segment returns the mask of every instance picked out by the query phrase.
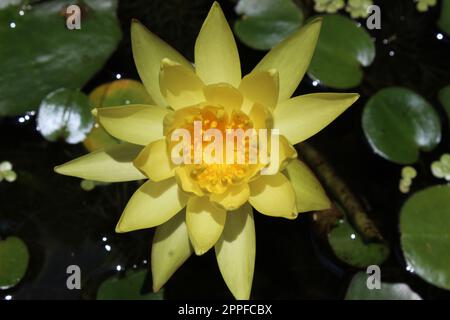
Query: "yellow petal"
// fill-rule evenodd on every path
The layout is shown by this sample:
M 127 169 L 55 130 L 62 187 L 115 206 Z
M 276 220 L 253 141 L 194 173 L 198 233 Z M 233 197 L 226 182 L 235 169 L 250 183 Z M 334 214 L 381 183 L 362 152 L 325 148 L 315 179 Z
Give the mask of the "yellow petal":
M 252 121 L 253 122 L 253 126 L 256 130 L 261 129 L 269 129 L 273 127 L 273 119 L 272 114 L 269 109 L 262 105 L 257 103 L 256 103 L 252 105 L 250 110 L 248 111 L 248 115 Z M 270 132 L 268 132 L 268 135 L 270 135 Z
M 190 197 L 187 204 L 186 211 L 186 222 L 187 224 L 189 237 L 197 255 L 202 255 L 215 245 L 221 234 L 225 224 L 226 216 L 226 210 L 214 206 L 207 197 Z
M 186 119 L 195 119 L 196 116 L 200 116 L 200 111 L 201 109 L 197 106 L 193 107 L 187 107 L 180 109 L 175 112 L 171 112 L 164 118 L 163 131 L 165 137 L 171 134 L 172 130 L 182 127 L 186 124 Z
M 241 75 L 240 62 L 237 48 L 234 37 L 220 6 L 217 2 L 214 2 L 207 17 L 204 22 L 197 38 L 195 45 L 195 64 L 197 73 L 206 84 L 212 84 L 225 82 L 237 87 L 241 79 Z
M 243 97 L 241 93 L 237 89 L 226 83 L 221 83 L 219 84 L 209 85 L 204 87 L 203 89 L 206 101 L 214 105 L 218 105 L 223 107 L 228 110 L 239 110 L 243 102 Z
M 288 164 L 286 168 L 286 175 L 290 181 L 295 191 L 296 197 L 296 201 L 298 212 L 304 212 L 329 209 L 331 205 L 330 201 L 320 183 L 308 166 L 298 159 L 295 159 Z
M 151 254 L 151 265 L 153 285 L 153 291 L 156 292 L 164 285 L 175 272 L 189 257 L 193 253 L 193 249 L 190 243 L 188 235 L 187 228 L 185 221 L 185 211 L 183 210 L 165 223 L 157 227 L 154 235 Z
M 274 126 L 280 130 L 280 134 L 285 135 L 290 142 L 294 144 L 304 141 L 317 133 L 333 121 L 359 98 L 359 95 L 355 93 L 314 93 L 295 97 L 279 104 L 275 110 L 274 115 Z
M 225 282 L 235 298 L 240 300 L 245 299 L 249 299 L 251 290 L 255 263 L 256 244 L 254 224 L 252 210 L 251 206 L 247 203 L 235 211 L 228 213 L 226 224 L 221 237 L 215 246 L 216 257 L 220 271 Z
M 322 21 L 319 17 L 301 28 L 290 36 L 271 49 L 255 68 L 252 72 L 259 71 L 266 71 L 272 69 L 276 69 L 279 73 L 279 96 L 278 101 L 282 101 L 288 99 L 294 92 L 306 72 L 314 52 L 321 27 Z
M 159 82 L 159 75 L 162 59 L 167 58 L 178 63 L 179 63 L 188 68 L 193 69 L 191 63 L 185 59 L 182 55 L 165 42 L 151 32 L 144 26 L 136 20 L 133 20 L 131 26 L 131 34 L 133 57 L 140 77 L 147 90 L 155 102 L 160 106 L 167 106 L 167 103 L 161 93 Z
M 279 79 L 278 72 L 274 69 L 267 71 L 257 72 L 253 72 L 244 77 L 241 82 L 239 86 L 239 90 L 241 91 L 245 98 L 249 100 L 251 104 L 256 103 L 260 104 L 270 109 L 274 109 L 276 105 L 278 100 L 279 86 Z
M 250 183 L 250 195 L 249 202 L 258 211 L 266 215 L 277 217 L 282 217 L 290 219 L 294 219 L 297 217 L 296 200 L 294 189 L 288 179 L 282 173 L 278 173 L 274 175 L 262 175 L 257 179 L 251 182 Z
M 188 167 L 183 166 L 181 167 L 177 167 L 175 170 L 175 177 L 180 187 L 184 192 L 199 196 L 203 196 L 205 194 L 204 193 L 200 188 L 193 180 L 190 176 L 190 171 Z
M 142 147 L 126 143 L 121 144 L 105 149 L 101 149 L 85 155 L 76 159 L 70 161 L 62 165 L 55 167 L 55 172 L 64 175 L 77 177 L 89 180 L 108 182 L 118 182 L 145 179 L 145 176 L 134 166 L 132 161 L 142 149 Z
M 159 78 L 161 91 L 166 100 L 172 108 L 176 110 L 181 108 L 198 104 L 205 100 L 202 89 L 204 85 L 201 79 L 197 76 L 193 70 L 182 65 L 174 62 L 168 59 L 163 59 Z
M 126 105 L 128 106 L 108 107 L 93 109 L 93 113 L 98 119 L 101 125 L 113 136 L 121 140 L 140 145 L 146 145 L 153 141 L 163 137 L 163 123 L 164 117 L 168 114 L 169 110 L 163 107 L 143 105 Z
M 185 207 L 187 200 L 187 196 L 180 191 L 174 179 L 169 179 L 159 182 L 148 181 L 139 188 L 133 195 L 126 206 L 116 227 L 116 232 L 121 233 L 141 229 L 149 228 L 157 226 L 167 221 L 171 218 L 178 212 Z
M 271 153 L 270 162 L 269 166 L 264 169 L 264 174 L 274 174 L 284 169 L 288 164 L 292 160 L 297 158 L 297 152 L 295 149 L 283 135 L 278 135 L 278 144 L 279 146 L 277 155 Z
M 245 184 L 236 185 L 229 187 L 225 193 L 221 194 L 210 194 L 210 200 L 218 204 L 227 210 L 236 210 L 245 203 L 248 199 L 250 194 L 250 190 L 248 184 L 244 183 Z
M 134 161 L 134 165 L 146 175 L 150 180 L 155 181 L 161 181 L 174 176 L 174 167 L 172 164 L 169 154 L 166 142 L 166 139 L 161 139 L 151 143 L 143 149 Z

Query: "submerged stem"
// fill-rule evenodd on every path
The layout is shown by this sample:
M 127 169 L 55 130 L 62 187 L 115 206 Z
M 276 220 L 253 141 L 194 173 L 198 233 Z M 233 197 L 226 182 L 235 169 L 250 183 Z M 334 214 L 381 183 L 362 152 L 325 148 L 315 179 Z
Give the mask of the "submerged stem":
M 362 204 L 356 196 L 339 176 L 338 176 L 333 168 L 315 148 L 306 143 L 301 143 L 299 154 L 317 175 L 327 190 L 332 196 L 343 208 L 349 220 L 359 233 L 366 241 L 377 240 L 384 240 L 380 232 L 373 222 L 368 216 Z

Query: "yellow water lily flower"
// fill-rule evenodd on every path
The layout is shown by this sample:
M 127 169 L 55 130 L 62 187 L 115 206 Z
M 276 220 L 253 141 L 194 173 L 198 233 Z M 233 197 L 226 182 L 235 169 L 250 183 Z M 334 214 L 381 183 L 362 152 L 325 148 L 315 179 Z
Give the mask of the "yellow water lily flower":
M 179 53 L 148 30 L 136 20 L 132 22 L 131 31 L 133 55 L 140 77 L 156 105 L 130 105 L 95 109 L 94 114 L 104 129 L 123 143 L 108 149 L 96 151 L 57 167 L 57 173 L 96 181 L 115 182 L 148 179 L 131 197 L 116 227 L 116 232 L 125 232 L 157 226 L 152 245 L 151 262 L 154 290 L 158 291 L 192 253 L 203 254 L 214 247 L 220 271 L 229 289 L 237 300 L 250 298 L 255 260 L 255 232 L 252 207 L 264 215 L 294 219 L 298 213 L 329 208 L 330 203 L 320 184 L 308 167 L 298 159 L 293 145 L 309 138 L 324 128 L 359 98 L 358 94 L 336 93 L 318 93 L 290 98 L 305 73 L 312 57 L 322 23 L 321 19 L 313 20 L 272 49 L 250 73 L 242 78 L 238 52 L 232 32 L 218 3 L 214 3 L 196 39 L 194 66 Z M 169 137 L 177 128 L 192 130 L 194 120 L 209 128 L 214 128 L 222 132 L 229 128 L 279 129 L 279 163 L 271 175 L 262 175 L 263 164 L 212 164 L 204 162 L 189 164 L 176 164 L 171 156 L 174 146 Z

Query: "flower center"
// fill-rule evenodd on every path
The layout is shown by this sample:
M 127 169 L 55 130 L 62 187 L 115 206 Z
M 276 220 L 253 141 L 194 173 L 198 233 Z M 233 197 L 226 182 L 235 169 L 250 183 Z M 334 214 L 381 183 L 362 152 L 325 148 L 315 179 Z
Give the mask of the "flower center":
M 256 162 L 250 162 L 250 156 L 251 148 L 255 148 L 255 154 L 257 154 L 257 143 L 252 145 L 252 141 L 257 141 L 257 132 L 253 128 L 253 122 L 246 114 L 238 110 L 227 110 L 222 107 L 207 105 L 201 108 L 191 108 L 187 114 L 181 115 L 175 114 L 175 118 L 183 117 L 176 120 L 178 129 L 186 129 L 191 138 L 188 149 L 192 163 L 184 164 L 188 170 L 189 176 L 204 192 L 220 194 L 224 192 L 232 185 L 247 181 L 256 173 Z M 169 153 L 175 145 L 174 141 L 169 141 Z M 171 135 L 167 134 L 169 140 Z

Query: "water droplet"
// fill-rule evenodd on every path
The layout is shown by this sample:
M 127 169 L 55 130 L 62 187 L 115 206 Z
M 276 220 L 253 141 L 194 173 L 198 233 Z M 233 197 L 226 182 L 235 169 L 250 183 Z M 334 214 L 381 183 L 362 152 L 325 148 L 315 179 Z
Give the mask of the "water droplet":
M 16 27 L 16 23 L 15 22 L 11 22 L 10 24 L 10 28 L 15 28 Z
M 24 123 L 25 122 L 25 118 L 21 117 L 18 119 L 19 123 Z
M 109 245 L 105 245 L 106 252 L 107 250 L 108 252 L 111 251 L 111 246 Z
M 318 80 L 314 80 L 312 83 L 313 86 L 316 87 L 320 84 L 320 81 Z
M 438 33 L 437 32 L 436 37 L 438 40 L 442 40 L 444 37 L 442 33 Z
M 116 74 L 116 79 L 119 79 L 117 80 L 121 79 L 122 75 L 121 77 L 121 74 L 117 73 L 119 74 Z
M 4 299 L 7 300 L 11 300 L 12 298 L 12 296 L 10 295 L 6 295 Z
M 353 239 L 353 241 L 356 237 L 356 235 L 355 234 L 351 234 L 351 239 Z
M 119 265 L 117 265 L 116 268 L 117 271 L 121 271 L 122 269 L 123 268 Z
M 19 13 L 20 16 L 22 16 L 26 13 L 22 10 L 20 10 Z
M 102 237 L 102 241 L 104 242 L 108 240 L 107 239 L 106 237 Z
M 389 56 L 393 57 L 395 54 L 395 52 L 391 50 L 389 53 Z

